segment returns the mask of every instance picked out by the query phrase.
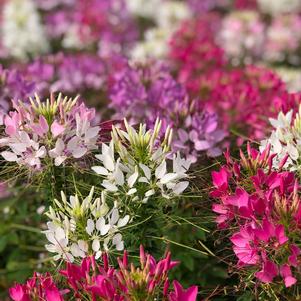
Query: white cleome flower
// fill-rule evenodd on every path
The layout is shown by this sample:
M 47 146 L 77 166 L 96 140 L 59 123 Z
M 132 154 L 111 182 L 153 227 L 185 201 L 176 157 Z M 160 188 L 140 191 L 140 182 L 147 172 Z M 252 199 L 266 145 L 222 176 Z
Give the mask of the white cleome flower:
M 70 252 L 70 248 L 68 246 L 69 241 L 68 239 L 68 235 L 64 228 L 57 225 L 52 222 L 48 222 L 47 224 L 48 230 L 44 231 L 46 237 L 51 244 L 49 244 L 45 245 L 45 247 L 48 251 L 52 253 L 58 254 L 54 256 L 54 260 L 58 260 L 62 258 L 63 259 L 67 261 L 71 262 L 75 261 L 73 256 Z
M 300 0 L 257 0 L 259 7 L 263 12 L 275 15 L 283 13 L 287 13 L 294 12 L 296 13 L 301 10 L 301 4 Z
M 28 55 L 36 55 L 47 52 L 49 48 L 49 45 L 45 35 L 44 29 L 40 21 L 40 17 L 38 13 L 37 9 L 33 0 L 11 0 L 6 2 L 3 9 L 1 34 L 3 46 L 9 51 L 11 55 L 22 60 L 27 59 Z
M 56 208 L 50 207 L 46 214 L 51 221 L 47 223 L 49 229 L 44 232 L 51 244 L 45 246 L 48 251 L 55 253 L 54 259 L 60 259 L 72 261 L 78 258 L 84 258 L 93 254 L 97 260 L 100 257 L 103 251 L 108 251 L 114 248 L 119 251 L 123 250 L 124 244 L 122 237 L 121 230 L 124 227 L 130 222 L 130 215 L 121 216 L 118 208 L 114 207 L 111 211 L 105 201 L 105 193 L 103 192 L 101 198 L 97 198 L 93 200 L 94 187 L 92 187 L 89 195 L 81 201 L 77 195 L 69 197 L 69 202 L 62 191 L 61 201 L 54 200 Z
M 149 29 L 144 33 L 144 40 L 137 43 L 130 52 L 130 57 L 135 60 L 143 61 L 150 57 L 163 58 L 167 56 L 169 49 L 168 42 L 174 32 L 178 29 L 179 25 L 184 19 L 188 19 L 192 14 L 188 6 L 185 2 L 175 1 L 161 1 L 163 0 L 142 1 L 128 0 L 130 9 L 132 8 L 133 13 L 146 17 L 153 17 L 157 26 Z M 158 4 L 151 2 L 159 2 Z M 145 13 L 149 11 L 149 14 Z
M 269 144 L 271 145 L 271 153 L 277 154 L 273 162 L 275 167 L 279 166 L 282 159 L 288 154 L 288 159 L 283 167 L 292 171 L 296 170 L 300 170 L 300 166 L 301 142 L 301 105 L 299 108 L 299 112 L 294 119 L 292 118 L 293 114 L 293 110 L 292 110 L 285 114 L 282 112 L 279 113 L 277 119 L 270 118 L 270 122 L 274 129 L 271 134 L 269 138 L 261 142 L 260 150 L 263 151 L 265 147 Z
M 101 165 L 91 167 L 95 172 L 102 177 L 102 186 L 106 189 L 107 193 L 113 194 L 114 198 L 116 197 L 117 203 L 121 205 L 128 200 L 134 202 L 147 203 L 152 196 L 170 199 L 174 196 L 178 196 L 188 187 L 187 174 L 191 161 L 181 158 L 179 153 L 173 155 L 172 164 L 172 171 L 167 169 L 167 162 L 170 161 L 168 151 L 172 132 L 168 130 L 163 143 L 161 145 L 157 140 L 160 129 L 160 122 L 157 122 L 153 131 L 146 131 L 145 125 L 140 125 L 138 132 L 125 121 L 126 131 L 113 129 L 113 137 L 109 145 L 102 144 L 102 153 L 95 157 L 100 160 Z
M 187 3 L 178 1 L 163 1 L 161 4 L 157 14 L 155 16 L 157 25 L 162 28 L 167 28 L 171 29 L 175 27 L 182 21 L 186 19 L 189 19 L 192 15 L 192 13 Z
M 126 0 L 126 4 L 127 8 L 131 14 L 141 17 L 153 19 L 158 13 L 162 4 L 162 0 L 147 0 L 149 1 L 141 0 Z

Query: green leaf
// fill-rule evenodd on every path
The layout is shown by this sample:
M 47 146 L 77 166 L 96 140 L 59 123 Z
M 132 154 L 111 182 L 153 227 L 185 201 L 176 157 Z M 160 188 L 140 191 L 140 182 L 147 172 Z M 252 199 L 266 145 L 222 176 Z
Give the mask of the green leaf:
M 6 247 L 8 243 L 8 236 L 1 236 L 0 239 L 0 252 L 3 252 Z

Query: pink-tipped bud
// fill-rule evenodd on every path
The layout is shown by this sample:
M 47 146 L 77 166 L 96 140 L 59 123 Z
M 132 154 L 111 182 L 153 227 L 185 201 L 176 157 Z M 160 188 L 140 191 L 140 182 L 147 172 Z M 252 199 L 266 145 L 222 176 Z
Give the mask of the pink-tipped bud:
M 168 278 L 167 278 L 164 283 L 163 294 L 163 296 L 167 296 L 169 288 L 169 282 Z
M 170 269 L 171 255 L 170 251 L 169 253 L 168 251 L 165 261 L 164 270 L 162 271 L 166 272 Z
M 107 270 L 108 272 L 108 266 L 109 268 L 108 261 L 108 257 L 107 253 L 103 253 L 102 257 L 103 261 L 103 266 L 106 272 Z
M 125 249 L 123 256 L 123 265 L 126 269 L 128 265 L 128 255 L 126 250 Z
M 146 258 L 144 249 L 142 245 L 140 245 L 140 258 L 141 268 L 143 269 L 145 265 Z
M 281 171 L 286 163 L 289 157 L 289 156 L 287 153 L 285 156 L 281 161 L 279 165 L 279 171 Z

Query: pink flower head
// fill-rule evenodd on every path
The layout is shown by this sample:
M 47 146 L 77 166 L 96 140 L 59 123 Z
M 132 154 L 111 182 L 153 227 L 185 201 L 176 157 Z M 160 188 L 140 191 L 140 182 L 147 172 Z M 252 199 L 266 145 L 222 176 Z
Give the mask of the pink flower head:
M 43 168 L 43 159 L 49 157 L 53 159 L 54 165 L 58 166 L 69 159 L 79 159 L 97 147 L 99 127 L 94 125 L 95 110 L 87 108 L 83 103 L 79 103 L 77 98 L 74 99 L 62 98 L 61 94 L 55 99 L 53 94 L 52 97 L 43 104 L 37 95 L 34 100 L 30 98 L 30 105 L 20 101 L 19 103 L 14 102 L 14 106 L 15 110 L 8 113 L 4 120 L 6 136 L 0 139 L 0 147 L 4 148 L 1 154 L 6 161 L 15 162 L 20 165 L 39 170 Z
M 47 273 L 44 275 L 38 275 L 35 273 L 33 277 L 27 281 L 24 285 L 17 284 L 13 287 L 9 289 L 9 293 L 11 297 L 14 301 L 28 301 L 36 300 L 59 301 L 64 301 L 59 290 L 53 281 L 52 277 Z

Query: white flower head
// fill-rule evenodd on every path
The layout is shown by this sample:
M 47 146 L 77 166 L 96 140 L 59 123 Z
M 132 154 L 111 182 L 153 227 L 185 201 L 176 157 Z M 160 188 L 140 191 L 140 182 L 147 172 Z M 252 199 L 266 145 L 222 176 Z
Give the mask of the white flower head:
M 118 208 L 114 207 L 110 210 L 105 199 L 105 193 L 99 198 L 93 199 L 94 187 L 92 187 L 88 196 L 81 201 L 78 195 L 70 196 L 69 201 L 62 191 L 62 201 L 55 200 L 55 208 L 50 207 L 49 212 L 45 213 L 51 221 L 47 223 L 48 230 L 44 231 L 46 238 L 52 243 L 45 246 L 48 251 L 56 254 L 54 258 L 57 260 L 60 259 L 72 261 L 77 258 L 83 258 L 87 256 L 94 255 L 97 260 L 100 257 L 103 251 L 108 251 L 113 248 L 119 250 L 123 249 L 124 245 L 121 232 L 124 227 L 129 223 L 131 219 L 129 215 L 122 216 Z
M 47 52 L 49 48 L 49 46 L 43 26 L 40 21 L 40 16 L 33 0 L 9 0 L 11 1 L 6 1 L 3 9 L 1 33 L 3 46 L 9 51 L 12 56 L 23 60 L 27 59 L 28 55 L 36 55 Z

